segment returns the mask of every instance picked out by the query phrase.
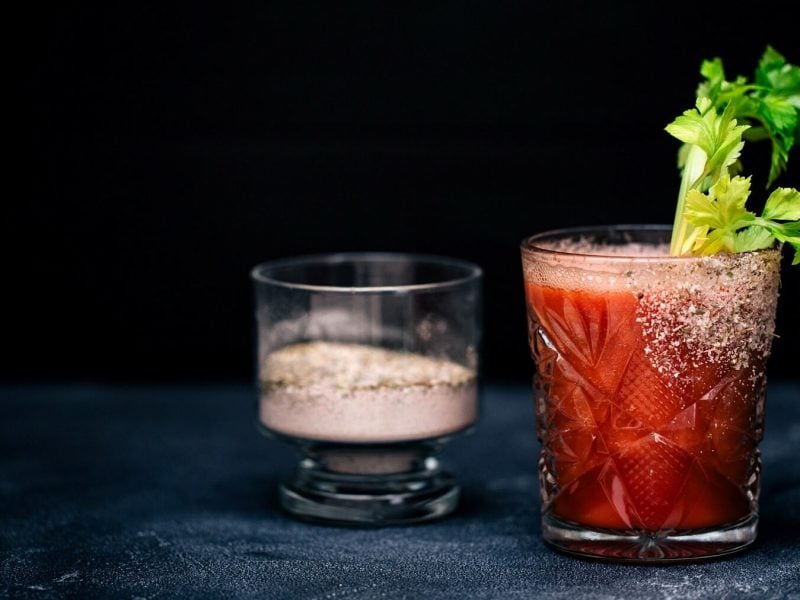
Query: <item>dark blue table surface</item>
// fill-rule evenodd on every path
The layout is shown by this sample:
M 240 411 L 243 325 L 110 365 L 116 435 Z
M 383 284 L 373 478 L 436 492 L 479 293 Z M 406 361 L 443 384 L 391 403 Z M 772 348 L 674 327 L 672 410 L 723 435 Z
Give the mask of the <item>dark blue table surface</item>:
M 374 598 L 499 598 L 522 597 L 569 598 L 800 598 L 800 381 L 770 384 L 765 440 L 762 444 L 764 467 L 759 541 L 748 551 L 721 561 L 661 567 L 613 565 L 567 557 L 546 549 L 539 536 L 535 441 L 530 393 L 527 387 L 487 387 L 484 397 L 484 415 L 475 434 L 454 441 L 444 452 L 444 459 L 463 485 L 463 500 L 457 513 L 437 523 L 375 529 L 350 529 L 307 524 L 285 517 L 276 506 L 275 486 L 293 465 L 293 450 L 258 434 L 254 425 L 254 393 L 247 386 L 146 387 L 0 387 L 0 596 L 44 598 L 57 597 L 173 598 L 177 597 Z

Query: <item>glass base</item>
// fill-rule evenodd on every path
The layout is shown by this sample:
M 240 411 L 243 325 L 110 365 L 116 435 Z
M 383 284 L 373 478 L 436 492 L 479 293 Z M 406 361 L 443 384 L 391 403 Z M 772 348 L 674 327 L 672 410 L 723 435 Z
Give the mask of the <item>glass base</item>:
M 371 526 L 395 525 L 427 521 L 442 517 L 453 511 L 458 504 L 460 489 L 450 474 L 442 470 L 437 459 L 430 456 L 421 461 L 403 461 L 403 454 L 363 453 L 355 459 L 350 455 L 325 456 L 325 460 L 303 459 L 292 478 L 280 486 L 279 493 L 281 507 L 292 515 L 302 519 L 333 524 Z M 395 470 L 401 463 L 409 466 L 408 470 L 397 472 L 374 472 Z
M 545 541 L 556 549 L 574 555 L 617 562 L 654 563 L 685 562 L 715 558 L 740 551 L 752 544 L 756 538 L 758 517 L 754 515 L 736 523 L 718 528 L 684 532 L 677 531 L 659 533 L 594 529 L 563 521 L 546 513 L 542 519 L 542 534 Z

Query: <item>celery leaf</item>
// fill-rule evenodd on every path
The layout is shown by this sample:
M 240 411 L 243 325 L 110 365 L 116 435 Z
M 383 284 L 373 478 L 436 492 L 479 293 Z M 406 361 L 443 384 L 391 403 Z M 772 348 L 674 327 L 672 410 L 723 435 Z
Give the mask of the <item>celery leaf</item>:
M 791 221 L 800 220 L 800 192 L 792 188 L 777 188 L 771 193 L 766 202 L 762 215 L 765 219 Z
M 783 56 L 773 48 L 768 46 L 760 60 L 755 76 L 755 80 L 758 85 L 772 90 L 774 94 L 786 97 L 793 106 L 800 108 L 800 67 L 788 64 Z
M 703 174 L 707 175 L 718 172 L 736 163 L 743 147 L 742 134 L 748 129 L 750 125 L 737 125 L 737 121 L 726 112 L 721 115 L 710 105 L 710 101 L 706 98 L 699 98 L 694 109 L 687 110 L 665 128 L 667 132 L 686 144 L 698 146 L 706 154 L 706 164 Z
M 764 249 L 768 248 L 774 245 L 775 239 L 770 231 L 760 226 L 750 226 L 738 232 L 735 237 L 734 248 L 734 252 L 746 252 Z
M 761 58 L 752 83 L 741 75 L 731 82 L 726 80 L 722 62 L 719 58 L 703 61 L 700 72 L 704 79 L 698 86 L 697 96 L 707 98 L 714 109 L 721 110 L 732 110 L 732 118 L 753 126 L 755 130 L 746 136 L 749 140 L 770 139 L 772 146 L 771 158 L 767 187 L 785 170 L 790 149 L 800 137 L 800 67 L 787 63 L 784 57 L 769 45 Z
M 788 159 L 789 152 L 795 141 L 795 132 L 798 126 L 798 111 L 787 98 L 775 95 L 768 95 L 758 101 L 756 107 L 756 113 L 766 125 L 765 129 L 772 142 L 772 149 L 770 169 L 768 180 L 768 186 L 785 170 Z
M 713 229 L 721 229 L 734 231 L 744 226 L 755 218 L 755 214 L 745 209 L 745 204 L 750 192 L 750 179 L 739 176 L 734 177 L 724 176 L 708 190 L 708 194 L 703 194 L 696 190 L 690 190 L 686 202 L 686 210 L 687 220 L 694 226 L 707 226 Z

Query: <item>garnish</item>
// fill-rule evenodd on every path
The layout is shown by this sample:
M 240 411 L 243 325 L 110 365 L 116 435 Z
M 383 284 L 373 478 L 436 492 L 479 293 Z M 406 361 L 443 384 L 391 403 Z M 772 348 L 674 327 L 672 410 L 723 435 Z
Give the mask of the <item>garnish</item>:
M 786 168 L 790 150 L 800 137 L 800 67 L 787 63 L 783 56 L 771 47 L 767 47 L 755 72 L 754 83 L 739 75 L 734 81 L 726 81 L 722 61 L 718 58 L 704 61 L 700 71 L 705 79 L 698 87 L 695 108 L 686 111 L 666 127 L 666 131 L 684 143 L 678 153 L 682 177 L 678 199 L 670 251 L 674 255 L 751 251 L 771 247 L 777 242 L 790 244 L 796 250 L 792 265 L 800 263 L 800 192 L 791 188 L 777 188 L 770 194 L 760 217 L 745 208 L 750 191 L 750 178 L 737 175 L 743 169 L 739 158 L 746 141 L 770 140 L 772 147 L 767 189 Z

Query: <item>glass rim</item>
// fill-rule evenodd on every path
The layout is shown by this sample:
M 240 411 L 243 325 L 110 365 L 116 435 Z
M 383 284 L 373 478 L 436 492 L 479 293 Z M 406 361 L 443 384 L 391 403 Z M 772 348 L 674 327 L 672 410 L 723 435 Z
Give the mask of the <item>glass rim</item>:
M 593 234 L 605 232 L 634 232 L 671 233 L 673 226 L 669 224 L 615 224 L 611 225 L 596 225 L 562 228 L 543 231 L 526 237 L 520 242 L 520 248 L 524 256 L 540 256 L 554 259 L 607 262 L 646 263 L 688 263 L 722 258 L 730 260 L 734 260 L 738 257 L 754 254 L 779 252 L 778 248 L 768 248 L 749 252 L 733 253 L 719 253 L 711 255 L 650 255 L 644 256 L 632 254 L 606 254 L 595 252 L 573 252 L 543 247 L 536 244 L 546 239 L 557 240 L 584 234 Z M 669 243 L 668 236 L 664 243 Z
M 437 291 L 457 287 L 481 279 L 483 272 L 482 268 L 476 264 L 465 260 L 431 254 L 396 252 L 340 252 L 332 253 L 303 255 L 266 261 L 258 264 L 251 269 L 250 276 L 254 282 L 287 289 L 332 293 L 395 293 Z M 314 265 L 338 265 L 357 262 L 366 263 L 380 263 L 401 262 L 432 265 L 463 270 L 464 275 L 425 283 L 402 284 L 398 285 L 352 286 L 342 286 L 284 281 L 269 274 L 275 270 L 284 268 Z

